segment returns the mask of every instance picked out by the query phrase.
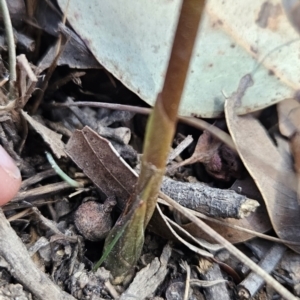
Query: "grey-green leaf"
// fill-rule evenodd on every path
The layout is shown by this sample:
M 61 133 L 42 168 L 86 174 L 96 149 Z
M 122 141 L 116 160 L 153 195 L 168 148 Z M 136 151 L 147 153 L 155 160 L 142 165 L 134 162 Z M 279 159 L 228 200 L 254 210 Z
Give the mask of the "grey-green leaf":
M 250 1 L 220 0 L 208 0 L 205 15 L 202 21 L 199 36 L 185 88 L 183 102 L 180 109 L 181 116 L 198 115 L 202 117 L 214 117 L 223 113 L 225 95 L 230 95 L 235 89 L 242 76 L 255 70 L 253 77 L 255 84 L 245 95 L 240 113 L 245 113 L 259 109 L 293 96 L 300 87 L 299 80 L 300 76 L 299 57 L 300 41 L 297 33 L 289 22 L 279 0 L 266 1 L 256 0 Z M 67 17 L 72 26 L 85 42 L 98 61 L 124 84 L 152 106 L 162 87 L 181 0 L 145 0 L 141 1 L 127 0 L 91 0 L 85 3 L 79 0 L 72 0 L 67 11 Z M 63 12 L 68 0 L 57 0 Z

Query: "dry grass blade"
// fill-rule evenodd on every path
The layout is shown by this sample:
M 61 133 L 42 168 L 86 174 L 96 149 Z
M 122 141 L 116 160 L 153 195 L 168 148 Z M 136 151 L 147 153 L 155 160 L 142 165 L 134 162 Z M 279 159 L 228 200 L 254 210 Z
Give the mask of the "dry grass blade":
M 222 227 L 228 227 L 234 229 L 234 231 L 230 230 L 228 234 L 228 238 L 226 239 L 234 243 L 240 243 L 250 239 L 254 237 L 258 237 L 270 241 L 291 245 L 300 246 L 299 242 L 284 240 L 255 231 L 245 227 L 241 227 L 242 224 L 236 225 L 235 222 L 243 221 L 246 219 L 238 220 L 233 219 L 221 220 L 212 218 L 205 215 L 186 208 L 189 212 L 198 217 L 204 220 L 207 220 L 207 223 L 214 229 L 213 224 L 218 224 L 219 226 L 215 228 L 219 229 Z M 240 231 L 248 234 L 248 236 L 242 235 L 244 239 L 234 236 L 236 235 L 236 231 Z M 268 226 L 269 222 L 267 221 L 265 225 L 264 224 L 265 231 L 269 231 L 271 228 L 271 226 Z M 185 228 L 195 236 L 194 232 L 190 230 L 189 226 L 185 225 L 182 227 Z M 223 237 L 226 237 L 225 231 L 221 231 L 217 230 Z M 258 220 L 262 220 L 264 215 L 260 214 Z M 230 238 L 234 237 L 231 241 Z M 164 201 L 163 204 L 167 204 Z M 264 210 L 264 214 L 266 213 Z
M 197 247 L 192 244 L 189 243 L 179 236 L 169 223 L 171 221 L 166 217 L 164 215 L 158 205 L 157 208 L 157 209 L 161 217 L 175 238 L 184 245 L 191 250 L 196 253 L 204 257 L 214 257 L 212 256 L 214 255 L 207 251 Z M 196 244 L 200 244 L 202 247 L 201 243 L 197 242 L 196 243 Z

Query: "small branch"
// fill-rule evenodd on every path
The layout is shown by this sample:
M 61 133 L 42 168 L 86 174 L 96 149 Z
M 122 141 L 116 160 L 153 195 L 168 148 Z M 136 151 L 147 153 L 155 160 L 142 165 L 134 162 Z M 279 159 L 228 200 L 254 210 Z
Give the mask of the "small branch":
M 20 86 L 21 94 L 22 95 L 18 95 L 22 98 L 18 101 L 21 101 L 20 105 L 19 103 L 19 108 L 23 108 L 24 107 L 31 96 L 36 86 L 36 84 L 38 80 L 36 76 L 31 68 L 29 63 L 25 55 L 23 54 L 22 54 L 17 57 L 18 66 L 20 70 L 21 75 L 20 76 L 20 81 L 24 82 L 23 86 Z M 25 83 L 28 82 L 28 84 Z
M 216 224 L 234 229 L 239 231 L 248 233 L 253 235 L 253 237 L 259 237 L 265 240 L 266 240 L 282 244 L 300 246 L 299 242 L 280 239 L 272 236 L 268 235 L 252 230 L 239 226 L 235 225 L 207 216 L 203 214 L 187 208 L 187 210 L 195 216 L 201 219 L 210 221 L 211 222 Z M 160 200 L 159 198 L 159 203 L 166 205 L 170 205 L 168 203 L 164 201 L 165 197 L 169 197 L 162 192 L 158 195 L 162 198 Z
M 215 285 L 209 286 L 204 289 L 205 299 L 208 300 L 220 299 L 225 300 L 230 300 L 230 296 L 227 288 L 226 287 L 226 282 L 223 277 L 219 265 L 215 263 L 212 264 L 212 265 L 208 267 L 205 271 L 202 271 L 200 275 L 202 279 L 207 281 L 210 282 L 222 280 L 224 280 L 223 282 L 221 281 L 217 284 Z
M 40 222 L 54 233 L 56 237 L 60 237 L 66 240 L 71 243 L 77 243 L 78 241 L 78 237 L 76 236 L 68 236 L 61 232 L 56 225 L 56 223 L 50 220 L 43 216 L 41 212 L 35 207 L 34 207 L 30 210 L 32 210 L 32 213 L 34 213 L 39 222 Z
M 260 289 L 264 283 L 264 279 L 256 274 L 255 272 L 251 272 L 238 286 L 238 294 L 240 299 L 252 299 L 255 295 Z M 286 246 L 279 244 L 275 244 L 262 259 L 259 264 L 260 267 L 268 273 L 270 273 L 274 270 L 281 259 L 286 249 Z
M 14 198 L 14 199 L 10 201 L 7 205 L 8 206 L 13 203 L 19 202 L 22 201 L 30 201 L 39 197 L 47 197 L 53 194 L 71 189 L 74 189 L 69 183 L 65 182 L 59 182 L 57 183 L 49 184 L 45 186 L 41 186 L 36 188 L 31 189 L 27 191 L 22 191 L 17 194 Z
M 52 168 L 47 170 L 46 170 L 36 174 L 32 176 L 27 179 L 23 180 L 21 186 L 21 190 L 25 190 L 30 186 L 43 180 L 54 176 L 58 174 Z
M 13 29 L 7 5 L 6 0 L 0 0 L 0 9 L 2 13 L 6 36 L 7 41 L 8 45 L 9 65 L 10 81 L 10 88 L 9 97 L 11 100 L 14 96 L 14 82 L 15 84 L 17 78 L 16 71 L 16 54 L 14 36 Z
M 191 269 L 187 262 L 185 261 L 184 260 L 182 264 L 184 268 L 185 269 L 187 274 L 186 277 L 185 285 L 184 300 L 188 300 L 189 298 L 190 285 L 191 273 Z
M 42 83 L 41 87 L 38 91 L 37 96 L 35 100 L 35 102 L 32 108 L 32 114 L 35 114 L 41 103 L 45 92 L 48 87 L 49 81 L 53 73 L 57 66 L 57 63 L 61 55 L 64 50 L 67 43 L 68 43 L 68 39 L 62 46 L 62 37 L 60 37 L 57 42 L 56 47 L 56 54 L 54 59 L 52 63 L 48 69 L 45 77 Z
M 193 139 L 191 135 L 188 135 L 174 150 L 170 153 L 167 160 L 167 164 L 169 163 L 182 153 L 193 141 Z
M 52 75 L 57 66 L 57 64 L 61 55 L 65 49 L 66 46 L 69 41 L 69 38 L 66 38 L 61 34 L 60 33 L 58 39 L 56 43 L 56 48 L 54 60 L 52 62 L 47 72 L 45 77 L 40 91 L 36 99 L 32 109 L 32 114 L 35 114 L 41 103 L 45 92 L 48 87 L 49 82 Z M 65 24 L 67 16 L 66 15 L 69 5 L 70 0 L 68 0 L 64 12 L 62 20 L 62 23 Z
M 112 128 L 105 126 L 101 125 L 101 123 L 94 120 L 89 116 L 85 114 L 82 110 L 75 106 L 75 107 L 70 106 L 69 108 L 72 112 L 84 126 L 88 126 L 92 128 L 94 130 L 101 136 L 108 139 L 111 139 L 123 145 L 129 143 L 131 137 L 131 133 L 129 129 L 124 127 Z M 71 103 L 70 104 L 74 103 L 70 96 L 67 99 L 67 103 Z
M 163 199 L 176 209 L 182 214 L 193 222 L 197 226 L 203 230 L 208 234 L 218 243 L 222 244 L 229 252 L 246 265 L 253 271 L 261 277 L 264 278 L 265 282 L 273 287 L 284 299 L 293 300 L 298 299 L 290 292 L 271 276 L 256 264 L 248 257 L 210 227 L 191 213 L 185 208 L 180 205 L 169 197 L 167 196 Z
M 74 71 L 73 71 L 64 77 L 57 80 L 51 84 L 52 85 L 48 87 L 47 93 L 50 95 L 52 94 L 61 87 L 65 85 L 72 80 L 77 79 L 78 79 L 86 74 L 86 72 Z
M 231 190 L 224 190 L 213 188 L 201 183 L 191 183 L 176 181 L 164 176 L 162 187 L 161 185 L 161 191 L 176 201 L 176 202 L 185 207 L 205 214 L 214 217 L 231 218 L 235 218 L 239 219 L 248 216 L 252 211 L 253 213 L 260 204 L 255 200 L 250 199 Z
M 38 299 L 45 300 L 51 300 L 55 299 L 60 300 L 75 300 L 75 298 L 68 294 L 60 290 L 58 286 L 51 281 L 48 276 L 37 268 L 29 255 L 27 250 L 6 219 L 1 209 L 0 212 L 0 241 L 1 245 L 0 250 L 0 254 L 10 266 L 10 274 L 16 279 Z

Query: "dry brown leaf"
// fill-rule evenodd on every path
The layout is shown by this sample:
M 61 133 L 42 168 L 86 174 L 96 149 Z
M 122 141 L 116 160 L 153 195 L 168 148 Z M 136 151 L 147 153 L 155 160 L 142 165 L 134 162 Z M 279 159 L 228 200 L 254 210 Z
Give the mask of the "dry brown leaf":
M 300 203 L 300 133 L 299 135 L 300 129 L 300 106 L 299 102 L 294 99 L 286 99 L 286 100 L 278 104 L 277 107 L 279 119 L 279 126 L 281 133 L 290 139 L 290 148 L 294 161 L 294 169 L 297 175 L 297 195 L 299 205 Z
M 300 129 L 300 106 L 299 102 L 294 99 L 287 99 L 277 104 L 277 108 L 279 121 L 279 127 L 281 134 L 289 138 L 290 137 L 298 130 Z
M 259 122 L 252 115 L 242 116 L 236 116 L 236 106 L 239 105 L 246 90 L 250 86 L 252 79 L 250 75 L 246 75 L 241 79 L 239 87 L 236 93 L 226 100 L 225 107 L 225 114 L 228 127 L 242 161 L 250 174 L 255 181 L 264 199 L 270 219 L 274 229 L 279 237 L 283 239 L 300 242 L 299 218 L 300 214 L 300 208 L 297 201 L 294 176 L 288 165 L 278 151 L 266 131 Z M 295 252 L 300 252 L 300 246 L 290 246 Z
M 57 31 L 68 37 L 69 41 L 66 46 L 64 50 L 58 60 L 57 66 L 66 65 L 73 69 L 91 69 L 89 68 L 98 69 L 102 67 L 95 59 L 82 40 L 71 30 L 62 23 L 58 23 L 58 27 Z M 38 65 L 39 72 L 42 72 L 50 66 L 56 54 L 56 47 L 52 45 L 49 49 Z M 45 17 L 45 12 L 39 12 Z
M 297 195 L 299 206 L 300 204 L 300 134 L 298 130 L 291 138 L 290 141 L 291 152 L 292 152 L 294 160 L 294 168 L 296 172 L 297 176 Z
M 25 112 L 21 109 L 21 113 L 23 116 L 37 132 L 41 135 L 43 139 L 50 147 L 57 158 L 66 157 L 66 155 L 64 151 L 65 145 L 61 140 L 62 135 L 55 132 L 49 129 L 37 121 L 35 120 Z
M 83 171 L 107 197 L 111 197 L 115 196 L 119 207 L 122 209 L 125 207 L 127 198 L 131 195 L 137 180 L 137 175 L 121 157 L 109 141 L 103 138 L 87 126 L 80 130 L 75 130 L 66 147 L 66 151 L 69 156 Z

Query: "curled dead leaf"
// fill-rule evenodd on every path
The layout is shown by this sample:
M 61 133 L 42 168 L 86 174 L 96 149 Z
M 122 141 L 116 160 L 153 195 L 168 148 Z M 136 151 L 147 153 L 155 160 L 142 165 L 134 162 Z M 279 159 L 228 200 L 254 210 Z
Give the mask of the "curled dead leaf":
M 300 208 L 298 204 L 295 186 L 295 178 L 294 174 L 287 165 L 288 165 L 278 151 L 260 122 L 250 115 L 240 116 L 236 115 L 236 109 L 240 104 L 244 95 L 251 84 L 252 79 L 250 75 L 246 75 L 241 79 L 238 90 L 227 99 L 225 105 L 225 112 L 227 124 L 232 137 L 236 145 L 237 150 L 245 166 L 252 177 L 255 181 L 264 199 L 269 216 L 274 229 L 278 236 L 283 239 L 300 242 L 300 224 L 299 222 Z M 300 253 L 300 246 L 288 246 L 298 253 Z

